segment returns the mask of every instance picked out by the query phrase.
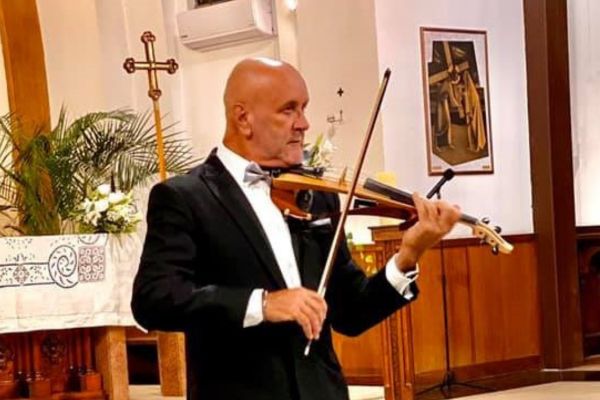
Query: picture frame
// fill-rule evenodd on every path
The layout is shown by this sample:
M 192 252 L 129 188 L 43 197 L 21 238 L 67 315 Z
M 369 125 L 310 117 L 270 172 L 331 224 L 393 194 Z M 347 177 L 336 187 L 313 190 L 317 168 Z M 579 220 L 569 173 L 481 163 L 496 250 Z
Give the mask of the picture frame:
M 490 107 L 489 68 L 487 42 L 487 32 L 482 30 L 452 29 L 442 28 L 420 27 L 421 57 L 427 145 L 428 175 L 442 175 L 446 169 L 452 168 L 456 174 L 489 174 L 494 173 Z

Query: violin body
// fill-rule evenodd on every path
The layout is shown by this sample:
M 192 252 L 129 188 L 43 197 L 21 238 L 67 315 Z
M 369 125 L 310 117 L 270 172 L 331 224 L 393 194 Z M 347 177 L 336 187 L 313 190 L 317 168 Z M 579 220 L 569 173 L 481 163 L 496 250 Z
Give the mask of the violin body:
M 273 179 L 272 184 L 272 199 L 285 215 L 300 219 L 310 220 L 314 217 L 305 211 L 303 206 L 298 204 L 298 197 L 301 191 L 310 190 L 336 193 L 341 194 L 347 194 L 349 189 L 346 181 L 336 182 L 296 173 L 283 173 Z M 407 220 L 416 217 L 416 211 L 414 207 L 392 199 L 361 186 L 356 188 L 354 196 L 359 199 L 365 200 L 368 206 L 356 207 L 349 211 L 349 215 L 362 215 L 379 216 Z
M 315 176 L 303 174 L 300 169 L 295 172 L 282 173 L 273 178 L 271 197 L 280 210 L 288 217 L 304 220 L 312 220 L 316 218 L 323 218 L 328 216 L 314 216 L 309 213 L 310 205 L 298 200 L 308 191 L 320 191 L 347 194 L 349 190 L 347 183 L 343 180 L 337 181 L 325 180 Z M 404 221 L 398 229 L 407 229 L 417 221 L 417 213 L 412 197 L 409 193 L 368 178 L 365 184 L 356 187 L 354 195 L 362 206 L 356 207 L 349 210 L 348 215 L 366 215 L 393 218 Z M 459 222 L 472 228 L 474 235 L 490 245 L 494 254 L 501 252 L 507 254 L 512 252 L 513 246 L 499 235 L 500 227 L 490 227 L 486 221 L 482 221 L 466 214 L 462 214 Z

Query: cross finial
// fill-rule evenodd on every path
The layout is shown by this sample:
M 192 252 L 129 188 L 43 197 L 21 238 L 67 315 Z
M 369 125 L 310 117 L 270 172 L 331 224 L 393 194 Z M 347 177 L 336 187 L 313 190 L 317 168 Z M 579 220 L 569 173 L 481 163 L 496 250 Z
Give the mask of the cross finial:
M 154 100 L 158 100 L 162 93 L 158 86 L 158 82 L 157 71 L 161 70 L 166 71 L 170 74 L 174 74 L 178 68 L 177 62 L 173 59 L 169 59 L 164 62 L 157 62 L 155 57 L 154 46 L 156 38 L 152 32 L 146 31 L 141 35 L 141 40 L 144 44 L 146 60 L 139 62 L 130 57 L 126 59 L 123 65 L 124 69 L 129 73 L 133 73 L 138 70 L 147 70 L 148 72 L 149 87 L 148 96 Z
M 178 70 L 178 65 L 174 59 L 169 59 L 164 62 L 157 62 L 155 57 L 154 46 L 156 38 L 152 32 L 147 31 L 142 34 L 141 39 L 145 49 L 145 61 L 136 61 L 130 57 L 125 60 L 123 66 L 126 71 L 131 74 L 139 70 L 146 70 L 148 73 L 148 83 L 149 85 L 148 96 L 152 99 L 157 141 L 157 151 L 160 176 L 161 180 L 166 180 L 166 163 L 164 153 L 164 144 L 163 139 L 160 109 L 158 101 L 162 93 L 158 85 L 157 71 L 166 71 L 170 74 L 174 74 Z

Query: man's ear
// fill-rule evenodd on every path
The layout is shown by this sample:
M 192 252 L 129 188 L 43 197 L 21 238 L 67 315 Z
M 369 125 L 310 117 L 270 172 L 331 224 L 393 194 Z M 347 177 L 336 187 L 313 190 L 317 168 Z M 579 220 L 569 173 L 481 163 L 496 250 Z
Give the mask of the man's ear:
M 252 116 L 244 104 L 238 103 L 233 106 L 233 119 L 238 128 L 238 131 L 246 137 L 250 137 L 252 130 Z

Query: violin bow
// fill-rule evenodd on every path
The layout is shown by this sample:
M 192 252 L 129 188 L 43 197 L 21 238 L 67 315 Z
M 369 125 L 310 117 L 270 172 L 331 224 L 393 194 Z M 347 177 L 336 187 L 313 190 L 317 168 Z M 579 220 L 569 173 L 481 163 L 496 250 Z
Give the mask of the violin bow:
M 332 271 L 334 261 L 340 246 L 344 225 L 352 203 L 352 199 L 356 190 L 360 175 L 366 155 L 367 149 L 370 143 L 383 100 L 391 74 L 391 70 L 389 68 L 385 70 L 378 92 L 367 130 L 358 159 L 357 159 L 351 184 L 340 215 L 326 263 L 323 271 L 318 289 L 318 294 L 324 298 Z M 303 354 L 308 357 L 313 339 L 310 339 Z

